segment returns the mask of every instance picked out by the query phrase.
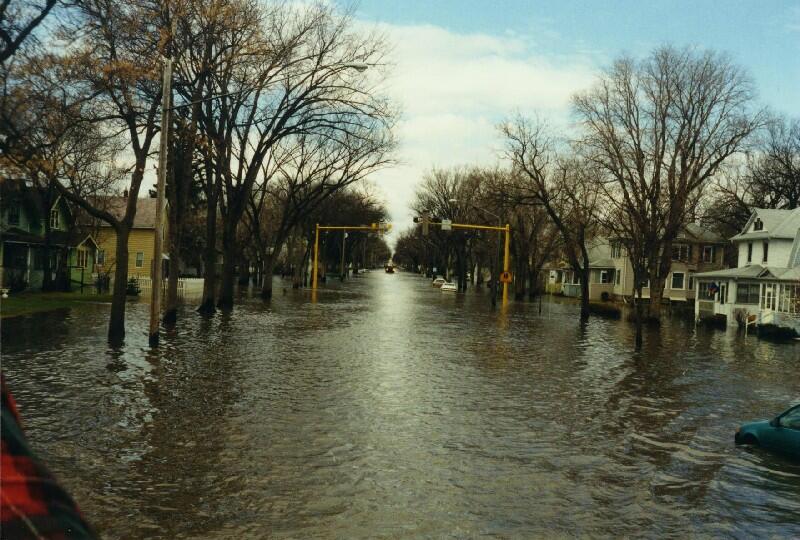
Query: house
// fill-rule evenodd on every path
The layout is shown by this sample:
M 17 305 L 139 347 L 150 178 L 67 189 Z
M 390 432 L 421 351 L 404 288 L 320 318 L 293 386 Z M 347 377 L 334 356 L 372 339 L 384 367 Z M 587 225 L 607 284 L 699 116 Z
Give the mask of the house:
M 157 198 L 137 198 L 136 203 L 136 212 L 128 241 L 128 277 L 150 277 L 152 270 L 152 261 L 154 250 Z M 98 272 L 112 275 L 116 265 L 116 254 L 117 238 L 115 230 L 105 222 L 96 223 L 98 249 L 97 260 L 97 266 Z M 102 199 L 102 207 L 120 219 L 124 216 L 128 198 L 124 197 L 106 197 Z M 164 248 L 162 274 L 167 276 L 168 246 L 166 224 L 167 219 L 164 219 Z
M 72 209 L 60 195 L 56 195 L 52 204 L 46 205 L 49 197 L 46 189 L 21 179 L 0 178 L 0 196 L 2 200 L 0 212 L 0 287 L 14 290 L 41 288 L 44 280 L 44 258 L 49 246 L 51 280 L 62 289 L 92 285 L 97 245 L 92 236 L 81 232 L 75 225 Z
M 664 298 L 673 301 L 684 302 L 695 299 L 695 273 L 724 268 L 726 240 L 720 236 L 704 229 L 698 225 L 691 223 L 681 229 L 672 246 L 672 263 L 664 288 Z M 633 268 L 621 242 L 599 237 L 588 245 L 589 265 L 589 300 L 627 299 L 633 297 Z M 576 297 L 580 296 L 580 279 L 568 265 L 562 263 L 549 269 L 547 291 Z M 648 283 L 642 290 L 642 297 L 650 299 L 650 288 Z
M 730 239 L 739 255 L 737 268 L 702 273 L 696 275 L 700 297 L 695 307 L 695 316 L 699 318 L 715 315 L 725 315 L 728 325 L 742 324 L 749 319 L 760 324 L 771 324 L 792 328 L 800 333 L 800 208 L 791 210 L 755 209 L 741 232 Z
M 695 273 L 723 268 L 726 240 L 716 234 L 706 230 L 695 224 L 688 224 L 682 228 L 672 246 L 672 263 L 665 283 L 664 298 L 673 301 L 689 301 L 695 299 Z M 632 298 L 634 286 L 632 265 L 621 242 L 599 237 L 588 246 L 590 274 L 590 300 L 627 299 Z M 562 264 L 550 269 L 547 292 L 560 292 L 567 296 L 580 296 L 580 282 L 577 275 L 566 265 Z M 643 298 L 649 298 L 649 284 L 643 288 L 642 294 Z
M 696 297 L 696 274 L 725 268 L 725 248 L 728 243 L 724 238 L 693 223 L 689 223 L 680 230 L 672 245 L 671 262 L 670 270 L 666 278 L 663 298 L 678 302 L 694 301 Z M 608 276 L 598 276 L 598 281 L 604 285 L 603 292 L 608 292 L 612 297 L 626 299 L 631 297 L 634 289 L 633 270 L 625 249 L 620 242 L 611 241 L 610 246 L 610 260 L 603 260 L 596 263 L 598 271 L 607 270 Z M 649 282 L 643 287 L 642 298 L 650 298 Z M 614 285 L 609 288 L 605 284 L 610 279 Z

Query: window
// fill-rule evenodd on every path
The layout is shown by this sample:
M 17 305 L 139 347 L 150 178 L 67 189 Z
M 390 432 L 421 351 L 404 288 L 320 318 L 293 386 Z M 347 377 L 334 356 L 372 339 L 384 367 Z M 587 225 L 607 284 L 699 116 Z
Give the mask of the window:
M 672 275 L 671 285 L 671 289 L 684 289 L 685 274 L 682 272 L 673 272 Z
M 9 205 L 8 216 L 8 221 L 9 225 L 19 225 L 20 219 L 20 207 L 18 202 L 14 201 Z
M 763 230 L 763 223 L 761 219 L 760 218 L 756 218 L 753 225 L 753 230 L 755 231 L 759 231 Z
M 686 261 L 690 260 L 691 256 L 691 245 L 681 244 L 672 246 L 672 261 Z
M 50 216 L 50 228 L 53 229 L 59 229 L 59 214 L 57 209 L 55 209 L 51 211 Z
M 135 262 L 135 267 L 137 268 L 141 268 L 143 267 L 144 257 L 144 253 L 142 252 L 138 252 L 136 253 Z
M 78 249 L 76 253 L 77 257 L 76 258 L 76 266 L 79 268 L 86 268 L 88 259 L 88 251 L 84 249 Z
M 613 279 L 613 270 L 610 271 L 606 270 L 601 270 L 600 273 L 600 283 L 605 284 L 607 284 L 612 283 Z
M 750 242 L 748 243 L 747 252 L 747 261 L 749 264 L 752 260 L 752 256 L 753 246 L 752 242 Z
M 620 243 L 616 242 L 611 244 L 611 257 L 614 258 L 621 258 L 622 256 L 622 247 Z
M 715 246 L 703 246 L 703 255 L 702 262 L 706 263 L 710 263 L 714 262 L 715 250 Z
M 615 270 L 614 275 L 615 273 L 615 281 L 616 285 L 620 285 L 621 281 L 621 273 L 619 270 Z
M 688 290 L 694 290 L 694 278 L 692 274 L 690 272 L 688 279 Z
M 780 426 L 783 427 L 793 429 L 800 430 L 800 406 L 797 406 L 792 409 L 790 409 L 787 413 L 780 417 Z
M 106 264 L 105 263 L 105 250 L 98 250 L 97 253 L 96 260 L 96 264 L 101 266 Z
M 718 292 L 719 288 L 715 283 L 703 282 L 698 283 L 698 297 L 703 300 L 709 300 L 713 301 L 717 292 Z
M 767 262 L 768 260 L 768 254 L 769 242 L 764 240 L 763 245 L 763 251 L 762 262 Z
M 759 304 L 760 285 L 757 283 L 739 283 L 737 287 L 736 302 L 738 304 Z

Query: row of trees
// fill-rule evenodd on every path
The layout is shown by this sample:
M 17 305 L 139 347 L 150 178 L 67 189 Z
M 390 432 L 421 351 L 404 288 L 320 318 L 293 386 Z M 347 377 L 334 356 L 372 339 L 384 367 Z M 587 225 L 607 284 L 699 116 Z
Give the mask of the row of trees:
M 800 123 L 773 116 L 756 106 L 754 85 L 743 71 L 722 54 L 664 46 L 643 60 L 622 57 L 601 74 L 593 87 L 572 97 L 577 126 L 571 134 L 554 134 L 542 121 L 516 116 L 499 127 L 504 146 L 502 171 L 432 171 L 417 193 L 416 210 L 428 209 L 445 217 L 486 220 L 475 207 L 486 207 L 513 226 L 519 296 L 530 285 L 525 283 L 544 258 L 559 252 L 580 278 L 582 293 L 581 317 L 589 317 L 589 282 L 588 251 L 591 241 L 600 235 L 615 239 L 625 247 L 633 269 L 637 346 L 641 345 L 641 329 L 644 318 L 659 320 L 665 283 L 671 264 L 672 244 L 686 223 L 702 219 L 728 237 L 740 229 L 754 207 L 797 208 L 800 178 Z M 410 232 L 398 244 L 399 257 L 414 263 L 425 241 L 437 248 L 438 257 L 445 257 L 474 245 L 470 238 L 420 239 Z M 650 297 L 645 314 L 641 288 L 649 281 Z M 477 261 L 482 249 L 494 250 L 491 240 L 473 250 Z
M 368 195 L 347 189 L 393 161 L 395 109 L 382 91 L 385 44 L 381 35 L 356 30 L 349 13 L 342 13 L 325 3 L 300 4 L 251 0 L 133 0 L 126 2 L 78 0 L 43 10 L 38 39 L 28 39 L 3 59 L 2 103 L 3 165 L 7 174 L 24 174 L 64 197 L 91 216 L 112 226 L 118 236 L 109 337 L 116 340 L 124 336 L 128 243 L 139 197 L 165 126 L 160 125 L 162 94 L 162 56 L 173 60 L 168 180 L 170 276 L 166 304 L 168 321 L 176 317 L 177 283 L 182 255 L 202 248 L 205 283 L 200 311 L 233 307 L 236 275 L 255 265 L 264 298 L 271 296 L 271 271 L 283 247 L 309 237 L 310 225 L 320 214 L 337 208 L 333 201 L 361 204 L 364 216 L 384 213 Z M 129 195 L 124 210 L 113 211 L 106 206 L 107 196 L 123 190 Z M 17 9 L 36 23 L 33 3 L 20 2 Z M 218 254 L 222 255 L 221 273 L 216 272 Z

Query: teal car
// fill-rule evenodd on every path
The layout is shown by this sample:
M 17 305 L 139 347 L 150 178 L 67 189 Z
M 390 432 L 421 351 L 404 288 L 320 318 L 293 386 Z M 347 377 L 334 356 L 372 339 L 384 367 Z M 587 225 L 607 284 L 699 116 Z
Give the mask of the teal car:
M 735 443 L 740 444 L 747 444 L 756 445 L 800 460 L 800 404 L 790 408 L 769 421 L 759 421 L 744 424 L 737 429 L 735 435 Z

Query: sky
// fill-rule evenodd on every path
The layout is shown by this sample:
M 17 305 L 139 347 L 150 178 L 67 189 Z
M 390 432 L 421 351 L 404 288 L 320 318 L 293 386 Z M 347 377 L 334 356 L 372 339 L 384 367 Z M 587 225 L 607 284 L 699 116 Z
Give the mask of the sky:
M 569 126 L 574 121 L 570 109 L 570 95 L 591 85 L 601 71 L 621 54 L 643 57 L 660 45 L 688 46 L 725 52 L 754 78 L 759 94 L 759 104 L 793 117 L 800 117 L 800 1 L 740 0 L 649 1 L 507 0 L 362 0 L 355 4 L 337 0 L 343 8 L 353 7 L 357 24 L 384 32 L 392 48 L 389 57 L 393 65 L 384 90 L 400 105 L 398 166 L 375 173 L 371 180 L 386 199 L 395 229 L 388 239 L 393 243 L 399 232 L 411 227 L 413 215 L 408 207 L 424 174 L 436 167 L 498 164 L 502 144 L 496 125 L 516 113 L 543 118 L 556 128 Z

